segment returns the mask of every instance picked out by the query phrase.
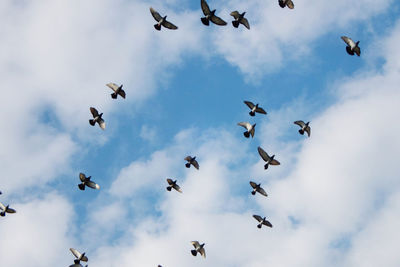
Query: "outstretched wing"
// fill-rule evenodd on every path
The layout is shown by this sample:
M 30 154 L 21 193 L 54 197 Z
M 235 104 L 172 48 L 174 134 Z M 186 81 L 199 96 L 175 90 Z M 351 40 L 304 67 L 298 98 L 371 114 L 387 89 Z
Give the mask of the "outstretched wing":
M 87 179 L 86 178 L 85 174 L 81 173 L 79 175 L 80 180 L 83 182 Z
M 199 165 L 197 161 L 198 160 L 194 160 L 191 162 L 194 167 L 198 170 L 199 170 Z
M 206 255 L 204 247 L 200 249 L 199 252 L 205 259 L 206 257 Z
M 266 152 L 260 147 L 258 147 L 258 150 L 259 154 L 264 161 L 268 161 L 270 158 Z
M 251 187 L 255 189 L 256 187 L 257 189 L 257 184 L 254 182 L 250 181 L 250 183 Z
M 226 22 L 219 17 L 214 15 L 215 16 L 211 16 L 210 20 L 214 23 L 218 25 L 223 26 L 227 25 L 227 22 Z
M 107 86 L 115 92 L 119 87 L 117 84 L 113 83 L 109 83 L 105 85 Z
M 93 189 L 100 189 L 100 186 L 96 183 L 92 181 L 87 181 L 86 184 L 87 186 Z
M 354 41 L 350 38 L 345 36 L 342 36 L 341 38 L 345 43 L 351 47 L 354 47 L 355 45 Z
M 250 30 L 250 26 L 248 20 L 246 18 L 242 18 L 240 21 L 240 23 L 242 23 L 246 28 Z
M 258 113 L 264 114 L 268 114 L 267 113 L 263 108 L 259 107 L 257 107 L 255 111 Z
M 263 218 L 261 216 L 257 215 L 253 215 L 253 216 L 257 221 L 262 222 L 263 220 Z
M 189 162 L 193 159 L 192 158 L 191 156 L 187 156 L 183 159 Z
M 163 26 L 169 29 L 175 30 L 179 28 L 170 22 L 166 20 L 162 23 Z
M 293 9 L 294 9 L 294 2 L 293 4 L 292 0 L 287 0 L 286 4 L 288 8 Z
M 6 209 L 6 207 L 4 206 L 5 205 L 0 202 L 0 210 L 5 211 Z
M 90 111 L 92 114 L 94 118 L 98 116 L 99 114 L 97 110 L 93 107 L 90 107 Z
M 259 188 L 257 191 L 261 194 L 267 197 L 268 196 L 264 189 L 260 187 Z
M 158 22 L 162 19 L 161 15 L 155 10 L 151 7 L 150 6 L 150 11 L 154 19 Z
M 307 126 L 305 130 L 307 133 L 309 138 L 311 134 L 311 129 L 308 125 L 308 128 Z
M 124 100 L 126 96 L 126 95 L 124 90 L 121 89 L 119 92 L 119 94 Z
M 70 248 L 70 250 L 74 256 L 78 259 L 80 258 L 82 254 L 80 252 L 73 248 Z
M 268 221 L 266 220 L 262 223 L 265 225 L 272 228 L 272 224 Z
M 168 184 L 171 185 L 173 184 L 173 180 L 169 178 L 167 179 L 166 179 Z
M 357 56 L 360 56 L 361 52 L 360 47 L 356 46 L 353 50 L 355 54 L 356 52 Z
M 251 109 L 253 109 L 254 105 L 255 106 L 252 102 L 248 101 L 244 101 L 245 104 Z
M 241 126 L 247 129 L 247 130 L 251 128 L 251 124 L 248 122 L 240 122 L 236 124 L 240 126 Z
M 11 208 L 8 208 L 7 211 L 9 213 L 16 213 L 16 210 Z
M 175 184 L 173 187 L 175 190 L 181 193 L 182 193 L 182 191 L 179 185 Z
M 201 7 L 203 12 L 205 16 L 210 15 L 211 13 L 210 9 L 206 1 L 205 0 L 201 0 Z
M 305 125 L 304 121 L 298 120 L 300 121 L 296 121 L 293 123 L 301 127 L 302 129 Z
M 237 19 L 241 16 L 240 15 L 238 11 L 234 11 L 229 14 L 234 17 L 236 19 Z
M 275 159 L 274 159 L 268 164 L 273 165 L 280 165 L 280 162 Z
M 195 247 L 193 248 L 197 249 L 201 246 L 200 245 L 198 241 L 191 241 L 191 244 Z
M 99 125 L 102 130 L 104 130 L 106 126 L 105 121 L 102 119 L 98 121 Z

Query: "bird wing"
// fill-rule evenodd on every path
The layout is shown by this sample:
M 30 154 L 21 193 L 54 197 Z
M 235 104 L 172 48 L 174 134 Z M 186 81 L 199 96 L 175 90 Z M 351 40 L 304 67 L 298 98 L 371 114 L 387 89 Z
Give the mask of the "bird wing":
M 200 249 L 199 252 L 205 259 L 206 257 L 206 255 L 204 247 Z
M 189 162 L 193 159 L 192 158 L 191 156 L 187 156 L 183 159 Z
M 92 114 L 94 118 L 98 116 L 99 114 L 97 110 L 95 109 L 97 108 L 91 107 L 90 106 L 90 111 Z
M 263 220 L 263 218 L 261 216 L 257 215 L 253 215 L 253 216 L 257 221 L 262 222 Z
M 101 118 L 98 122 L 101 129 L 104 130 L 106 126 L 105 121 L 102 119 Z
M 5 211 L 6 209 L 6 207 L 4 206 L 5 205 L 0 202 L 0 210 Z
M 341 38 L 345 43 L 351 47 L 354 47 L 355 45 L 354 41 L 350 38 L 345 36 L 342 36 Z
M 300 121 L 296 121 L 293 123 L 301 127 L 302 129 L 305 125 L 304 121 L 298 120 Z
M 78 259 L 80 258 L 82 254 L 80 252 L 73 248 L 70 248 L 70 250 L 74 256 Z
M 273 165 L 280 165 L 280 162 L 275 159 L 274 159 L 268 164 Z
M 16 213 L 16 210 L 11 208 L 8 208 L 7 211 L 9 213 Z
M 255 132 L 255 127 L 253 127 L 250 132 L 250 133 L 253 139 Z
M 175 30 L 179 28 L 170 22 L 166 20 L 162 23 L 163 26 L 169 29 Z
M 309 126 L 305 128 L 306 133 L 307 132 L 309 138 L 311 134 L 311 128 Z
M 264 161 L 268 161 L 270 158 L 266 152 L 260 147 L 258 147 L 258 150 L 259 154 Z
M 83 256 L 81 259 L 81 261 L 87 262 L 88 260 L 87 256 Z
M 263 108 L 259 107 L 257 107 L 255 111 L 258 113 L 264 114 L 268 114 L 267 113 Z
M 250 26 L 248 20 L 245 18 L 243 18 L 240 20 L 240 24 L 241 22 L 246 28 L 250 30 Z M 257 109 L 256 111 L 258 112 Z M 260 113 L 262 113 L 261 111 Z
M 173 188 L 177 191 L 181 193 L 182 193 L 182 191 L 179 185 L 175 184 L 174 186 L 173 184 Z
M 201 0 L 201 7 L 203 12 L 205 16 L 210 15 L 211 13 L 210 9 L 206 1 L 205 0 Z
M 253 109 L 254 105 L 255 106 L 252 102 L 248 101 L 244 101 L 245 104 L 251 109 Z
M 194 160 L 193 159 L 192 164 L 198 171 L 199 169 L 199 165 L 197 161 L 198 160 Z
M 121 89 L 119 92 L 119 94 L 124 100 L 126 96 L 126 95 L 124 90 Z
M 257 189 L 257 184 L 255 182 L 251 181 L 250 182 L 251 187 L 255 189 L 256 187 Z
M 294 9 L 294 2 L 293 4 L 292 0 L 287 0 L 286 3 L 287 7 L 291 9 Z
M 96 183 L 92 181 L 87 181 L 85 184 L 89 187 L 93 189 L 100 189 L 100 186 Z
M 256 191 L 263 195 L 267 197 L 268 196 L 264 189 L 260 187 L 258 187 L 260 188 Z
M 354 49 L 354 53 L 355 53 L 358 55 L 356 56 L 360 56 L 361 52 L 360 47 L 356 46 Z
M 223 26 L 227 25 L 227 22 L 226 22 L 219 17 L 214 15 L 215 16 L 211 16 L 210 20 L 214 23 L 218 25 Z
M 160 14 L 155 10 L 151 7 L 150 6 L 150 11 L 154 19 L 158 22 L 161 20 L 162 20 L 162 18 Z
M 115 92 L 119 87 L 117 84 L 113 83 L 109 83 L 105 85 L 107 86 Z
M 82 182 L 85 182 L 86 178 L 85 174 L 81 173 L 80 172 L 79 177 Z
M 193 248 L 197 249 L 201 246 L 200 245 L 198 241 L 191 241 L 191 244 L 195 247 Z
M 267 226 L 272 228 L 272 224 L 268 221 L 266 220 L 262 222 L 264 223 L 263 224 Z
M 248 122 L 240 122 L 236 124 L 240 126 L 241 126 L 247 129 L 248 131 L 251 127 L 251 124 Z
M 234 17 L 236 19 L 237 19 L 241 16 L 240 15 L 238 11 L 234 11 L 229 14 Z

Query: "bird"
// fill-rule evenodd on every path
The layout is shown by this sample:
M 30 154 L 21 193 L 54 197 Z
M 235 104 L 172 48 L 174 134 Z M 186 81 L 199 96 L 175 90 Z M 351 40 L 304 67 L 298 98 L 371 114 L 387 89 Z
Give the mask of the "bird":
M 251 135 L 253 139 L 255 132 L 255 128 L 256 124 L 251 125 L 249 122 L 239 122 L 237 125 L 241 126 L 247 129 L 248 130 L 243 133 L 246 138 L 249 138 L 250 134 Z
M 190 165 L 193 165 L 198 171 L 199 169 L 199 165 L 196 159 L 196 157 L 194 157 L 188 156 L 183 159 L 187 161 L 189 161 L 185 164 L 186 168 L 190 168 Z
M 267 220 L 266 221 L 266 217 L 262 218 L 261 216 L 257 215 L 253 215 L 254 218 L 259 222 L 261 222 L 256 226 L 259 228 L 261 228 L 263 224 L 264 225 L 265 225 L 272 228 L 273 227 L 271 223 Z
M 244 101 L 244 103 L 252 110 L 249 113 L 250 116 L 255 116 L 255 114 L 256 112 L 262 114 L 267 114 L 267 113 L 263 108 L 259 107 L 259 104 L 254 105 L 252 102 L 248 101 Z
M 124 90 L 122 89 L 123 85 L 121 84 L 119 87 L 117 84 L 113 83 L 109 82 L 111 83 L 106 84 L 106 86 L 107 86 L 115 92 L 111 94 L 111 97 L 114 99 L 116 99 L 119 94 L 124 100 L 126 96 L 126 95 Z
M 291 9 L 293 9 L 294 8 L 294 4 L 293 4 L 292 0 L 278 0 L 280 7 L 284 8 L 286 6 Z
M 215 9 L 211 11 L 206 1 L 205 0 L 201 0 L 201 7 L 205 17 L 202 17 L 201 20 L 204 25 L 209 26 L 209 21 L 213 22 L 213 23 L 218 25 L 223 26 L 227 25 L 227 23 L 219 17 L 215 15 L 215 13 L 216 9 Z
M 82 172 L 81 174 L 80 172 L 79 177 L 82 183 L 80 184 L 78 184 L 79 189 L 81 190 L 85 190 L 85 186 L 87 186 L 93 189 L 100 189 L 100 186 L 94 182 L 90 180 L 91 178 L 91 176 L 87 177 Z
M 73 248 L 70 248 L 70 250 L 72 253 L 76 258 L 74 261 L 74 264 L 69 266 L 70 267 L 82 267 L 82 264 L 81 266 L 80 261 L 82 261 L 87 262 L 88 260 L 87 256 L 85 256 L 85 253 L 82 253 L 82 254 L 77 250 Z M 87 267 L 87 265 L 85 266 Z
M 161 30 L 161 26 L 165 26 L 163 27 L 173 30 L 175 30 L 179 28 L 170 22 L 166 20 L 167 16 L 162 17 L 158 12 L 151 7 L 150 6 L 150 11 L 153 17 L 157 22 L 158 23 L 154 25 L 154 28 L 159 31 Z
M 257 192 L 265 196 L 266 197 L 268 196 L 264 189 L 261 187 L 261 183 L 259 184 L 254 183 L 256 182 L 250 181 L 250 184 L 253 189 L 254 190 L 250 193 L 253 195 L 257 194 L 255 193 Z
M 205 243 L 201 244 L 197 241 L 191 241 L 191 244 L 194 246 L 195 250 L 191 250 L 192 255 L 195 256 L 196 256 L 198 252 L 199 253 L 205 258 L 206 258 L 206 255 L 204 247 Z
M 275 155 L 272 155 L 271 157 L 260 147 L 258 147 L 258 150 L 259 154 L 261 157 L 266 163 L 264 166 L 264 169 L 268 169 L 268 166 L 271 165 L 280 165 L 280 162 L 275 159 L 274 160 Z
M 360 41 L 354 42 L 351 38 L 344 36 L 342 36 L 341 39 L 347 44 L 346 49 L 347 53 L 350 55 L 354 55 L 354 53 L 358 55 L 356 56 L 360 56 L 361 52 L 359 45 Z
M 173 188 L 177 191 L 181 193 L 182 193 L 182 191 L 178 184 L 177 183 L 176 184 L 177 180 L 173 181 L 173 180 L 168 178 L 167 181 L 169 185 L 169 186 L 165 188 L 169 191 L 171 191 L 172 187 Z
M 303 135 L 304 135 L 304 132 L 307 132 L 308 136 L 309 137 L 310 137 L 311 131 L 311 129 L 309 125 L 310 122 L 305 123 L 304 121 L 301 120 L 297 121 L 296 121 L 293 123 L 301 127 L 301 129 L 299 131 L 300 134 Z
M 96 122 L 98 123 L 100 128 L 104 130 L 106 125 L 104 119 L 102 117 L 103 113 L 101 113 L 99 114 L 97 110 L 93 107 L 90 107 L 90 111 L 92 114 L 94 119 L 90 119 L 89 121 L 90 125 L 94 126 Z
M 0 216 L 2 217 L 6 216 L 6 213 L 10 213 L 11 214 L 16 213 L 16 210 L 9 207 L 9 205 L 5 206 L 4 204 L 0 202 Z
M 241 15 L 238 11 L 234 11 L 229 14 L 234 17 L 234 19 L 236 20 L 232 21 L 232 25 L 236 28 L 238 28 L 239 24 L 243 24 L 246 28 L 250 30 L 250 26 L 248 20 L 243 16 L 247 13 L 245 12 L 244 11 Z

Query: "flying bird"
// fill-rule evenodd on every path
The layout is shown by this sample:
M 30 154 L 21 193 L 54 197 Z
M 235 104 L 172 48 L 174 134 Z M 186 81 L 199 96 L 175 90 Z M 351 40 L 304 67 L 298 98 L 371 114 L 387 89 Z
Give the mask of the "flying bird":
M 85 256 L 85 253 L 82 254 L 77 250 L 73 248 L 70 248 L 70 250 L 72 253 L 76 258 L 74 261 L 74 264 L 69 266 L 70 267 L 82 267 L 82 264 L 81 266 L 80 261 L 82 261 L 87 262 L 88 260 L 87 256 Z M 88 266 L 87 264 L 86 267 Z
M 256 182 L 250 181 L 250 184 L 253 189 L 254 190 L 250 193 L 253 195 L 257 194 L 255 193 L 257 192 L 265 196 L 266 197 L 268 196 L 264 189 L 261 187 L 261 183 L 259 184 L 254 183 Z
M 118 95 L 119 95 L 123 98 L 125 99 L 126 95 L 124 90 L 122 89 L 123 85 L 121 84 L 119 87 L 117 84 L 113 83 L 109 83 L 105 85 L 107 86 L 115 92 L 111 94 L 111 97 L 114 99 L 116 99 Z
M 153 17 L 157 22 L 158 23 L 154 25 L 154 28 L 159 31 L 161 30 L 161 26 L 163 26 L 166 28 L 174 30 L 178 29 L 179 28 L 170 22 L 166 20 L 167 16 L 162 17 L 158 12 L 151 7 L 150 6 L 150 11 Z
M 178 184 L 177 183 L 176 184 L 177 180 L 173 181 L 173 180 L 168 178 L 167 181 L 169 185 L 166 189 L 169 191 L 171 191 L 172 188 L 181 193 L 182 193 L 182 191 Z
M 256 226 L 259 228 L 261 228 L 263 224 L 264 225 L 272 228 L 273 227 L 271 223 L 267 220 L 266 221 L 266 217 L 262 218 L 261 216 L 257 215 L 253 215 L 253 217 L 260 223 Z
M 252 102 L 248 101 L 244 101 L 244 103 L 252 110 L 249 113 L 250 116 L 255 116 L 255 114 L 256 112 L 262 114 L 267 114 L 267 113 L 263 108 L 259 107 L 259 104 L 254 105 Z
M 280 7 L 283 8 L 286 6 L 291 9 L 295 8 L 294 7 L 294 5 L 292 1 L 293 0 L 278 0 L 279 4 Z
M 16 213 L 16 210 L 13 209 L 9 207 L 9 205 L 6 206 L 0 202 L 0 216 L 2 217 L 6 216 L 6 213 L 10 213 L 11 214 Z
M 199 253 L 205 258 L 206 258 L 206 255 L 204 247 L 205 243 L 201 244 L 197 241 L 193 241 L 191 242 L 195 249 L 196 250 L 191 250 L 192 255 L 195 256 L 196 256 L 198 252 Z
M 249 138 L 250 134 L 251 135 L 253 139 L 255 132 L 255 128 L 256 124 L 251 125 L 249 122 L 239 122 L 237 125 L 241 126 L 245 128 L 247 129 L 245 130 L 248 130 L 243 133 L 246 138 Z
M 268 166 L 271 165 L 280 165 L 280 162 L 275 159 L 274 160 L 275 155 L 272 155 L 271 157 L 260 147 L 258 147 L 258 150 L 259 154 L 261 157 L 266 163 L 264 166 L 264 169 L 268 169 Z
M 90 107 L 90 112 L 92 113 L 93 117 L 94 118 L 89 120 L 90 125 L 94 126 L 96 122 L 99 124 L 100 128 L 104 130 L 106 125 L 105 126 L 105 122 L 102 117 L 103 113 L 101 113 L 99 114 L 97 110 L 93 107 Z
M 299 125 L 301 129 L 299 131 L 300 134 L 303 135 L 304 135 L 304 132 L 307 132 L 308 136 L 309 137 L 310 137 L 311 131 L 311 129 L 309 125 L 310 122 L 305 123 L 304 121 L 300 120 L 299 121 L 295 121 L 294 124 Z
M 356 56 L 360 56 L 361 52 L 359 45 L 360 41 L 354 42 L 351 38 L 344 36 L 342 36 L 341 39 L 347 44 L 346 49 L 347 53 L 350 55 L 354 55 L 354 53 L 358 55 Z
M 213 22 L 213 23 L 218 25 L 223 26 L 227 25 L 227 23 L 219 17 L 215 15 L 215 13 L 216 9 L 215 9 L 211 11 L 206 1 L 205 0 L 201 0 L 201 7 L 205 17 L 202 17 L 201 20 L 204 25 L 209 26 L 209 21 Z
M 79 177 L 82 183 L 80 184 L 78 184 L 79 189 L 81 190 L 85 190 L 85 186 L 87 186 L 93 189 L 100 189 L 100 186 L 91 180 L 91 176 L 87 177 L 82 172 L 81 174 L 80 172 Z
M 232 25 L 236 28 L 238 28 L 239 24 L 243 24 L 247 29 L 250 29 L 250 26 L 248 21 L 244 16 L 246 12 L 243 12 L 241 15 L 238 11 L 234 11 L 229 14 L 234 17 L 234 19 L 236 20 L 232 21 Z
M 196 157 L 186 156 L 188 157 L 186 157 L 183 159 L 187 161 L 186 165 L 185 163 L 186 168 L 190 168 L 190 165 L 193 165 L 198 171 L 199 169 L 199 165 L 196 159 Z

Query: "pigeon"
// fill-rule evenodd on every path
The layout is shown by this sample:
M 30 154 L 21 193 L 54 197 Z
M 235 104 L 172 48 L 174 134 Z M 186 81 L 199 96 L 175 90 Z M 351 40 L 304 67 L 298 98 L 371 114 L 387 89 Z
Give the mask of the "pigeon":
M 268 169 L 268 166 L 271 165 L 280 165 L 280 162 L 275 159 L 274 160 L 275 155 L 272 155 L 271 157 L 260 147 L 258 147 L 258 151 L 261 157 L 266 163 L 264 166 L 264 169 Z
M 262 218 L 261 216 L 257 215 L 253 215 L 254 218 L 259 222 L 261 222 L 256 226 L 259 228 L 261 228 L 263 224 L 264 225 L 265 225 L 272 228 L 272 224 L 267 220 L 266 221 L 266 217 Z
M 247 131 L 243 133 L 246 138 L 250 138 L 249 137 L 251 134 L 252 138 L 254 137 L 255 129 L 256 124 L 251 125 L 249 122 L 239 122 L 237 125 L 241 126 L 247 129 Z
M 266 197 L 268 196 L 264 189 L 261 187 L 261 183 L 259 184 L 254 183 L 256 182 L 250 181 L 250 184 L 253 189 L 254 190 L 250 193 L 253 195 L 257 194 L 255 193 L 257 192 L 265 196 Z
M 182 191 L 180 187 L 178 187 L 180 186 L 176 184 L 177 180 L 173 181 L 173 180 L 168 178 L 167 181 L 169 185 L 166 189 L 169 191 L 171 191 L 172 187 L 173 188 L 177 191 L 181 193 L 182 193 Z
M 85 190 L 85 186 L 87 186 L 93 189 L 100 189 L 100 186 L 94 182 L 90 180 L 91 178 L 91 176 L 87 177 L 82 172 L 81 174 L 80 172 L 79 177 L 82 183 L 80 184 L 78 184 L 79 189 L 81 190 Z
M 310 137 L 311 131 L 311 129 L 309 125 L 309 122 L 305 123 L 304 121 L 298 120 L 300 121 L 296 121 L 293 123 L 301 127 L 301 129 L 299 131 L 300 134 L 303 135 L 304 135 L 304 132 L 307 132 L 308 136 L 309 137 Z
M 256 112 L 262 114 L 267 114 L 267 112 L 262 108 L 258 106 L 259 104 L 254 105 L 252 102 L 248 101 L 244 101 L 244 103 L 252 110 L 249 113 L 250 116 L 255 116 L 255 114 Z
M 197 241 L 193 241 L 191 242 L 195 249 L 196 250 L 191 250 L 192 255 L 195 256 L 196 256 L 198 252 L 199 253 L 205 258 L 206 258 L 206 255 L 204 247 L 205 243 L 201 244 Z
M 163 26 L 166 28 L 174 30 L 178 29 L 178 27 L 166 20 L 167 16 L 162 17 L 158 12 L 151 7 L 150 6 L 150 11 L 153 17 L 157 22 L 158 23 L 154 25 L 154 28 L 159 31 L 161 30 L 161 26 Z
M 70 267 L 82 267 L 82 264 L 81 266 L 80 261 L 82 261 L 87 262 L 88 260 L 87 256 L 85 256 L 85 253 L 81 254 L 80 252 L 73 248 L 70 248 L 70 250 L 72 253 L 76 258 L 74 261 L 74 264 L 69 266 Z M 87 267 L 87 265 L 85 266 Z
M 2 217 L 6 216 L 6 213 L 11 213 L 9 214 L 16 213 L 16 210 L 13 209 L 9 207 L 9 205 L 6 206 L 0 202 L 0 216 Z
M 105 122 L 102 117 L 103 113 L 101 113 L 99 114 L 97 110 L 93 107 L 90 107 L 90 110 L 92 114 L 94 119 L 90 119 L 89 121 L 90 125 L 94 126 L 96 122 L 99 124 L 100 128 L 104 130 L 105 128 Z
M 361 52 L 359 45 L 360 41 L 354 42 L 351 38 L 344 36 L 342 36 L 341 39 L 347 44 L 346 49 L 347 53 L 350 55 L 354 55 L 354 53 L 358 55 L 356 56 L 360 56 Z
M 183 159 L 189 162 L 185 164 L 186 168 L 190 168 L 191 163 L 198 171 L 199 169 L 199 165 L 196 159 L 196 157 L 186 156 L 188 157 L 186 157 Z
M 111 97 L 114 99 L 116 99 L 119 94 L 124 100 L 126 96 L 126 95 L 124 90 L 122 89 L 123 85 L 121 84 L 119 87 L 117 84 L 113 83 L 109 83 L 105 85 L 107 86 L 115 92 L 111 94 Z
M 283 8 L 286 6 L 291 9 L 295 8 L 294 7 L 294 5 L 292 1 L 293 0 L 278 0 L 279 4 L 280 7 Z
M 232 21 L 232 25 L 236 28 L 238 28 L 239 24 L 243 24 L 246 28 L 250 30 L 250 26 L 248 21 L 244 16 L 246 12 L 243 12 L 241 15 L 238 11 L 234 11 L 229 14 L 234 17 L 234 19 L 236 20 Z
M 206 1 L 205 0 L 201 0 L 201 7 L 205 17 L 202 17 L 201 20 L 204 25 L 209 26 L 209 21 L 213 22 L 213 23 L 218 25 L 223 26 L 227 25 L 227 23 L 219 17 L 215 15 L 215 13 L 216 9 L 215 9 L 211 11 Z

